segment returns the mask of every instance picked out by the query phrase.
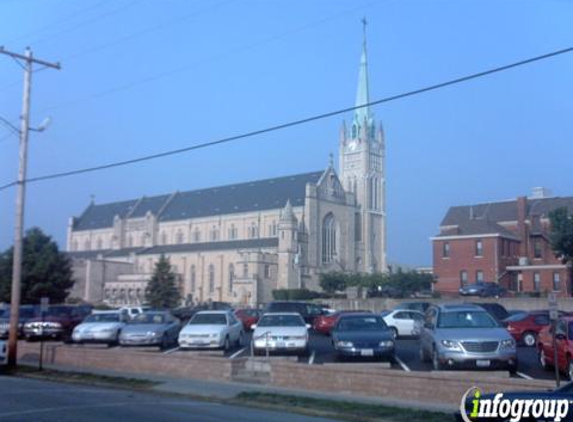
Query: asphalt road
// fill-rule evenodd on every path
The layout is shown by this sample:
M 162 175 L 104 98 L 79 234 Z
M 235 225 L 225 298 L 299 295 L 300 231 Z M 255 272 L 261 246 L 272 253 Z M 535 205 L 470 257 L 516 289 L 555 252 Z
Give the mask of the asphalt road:
M 110 389 L 94 388 L 43 381 L 0 376 L 0 421 L 89 422 L 123 421 L 152 422 L 190 421 L 211 422 L 229 421 L 240 422 L 335 422 L 329 419 L 309 417 L 285 412 L 278 412 L 226 405 L 180 398 Z
M 432 371 L 431 363 L 421 363 L 419 357 L 419 344 L 417 338 L 399 338 L 397 342 L 396 352 L 397 360 L 391 363 L 392 369 L 407 371 Z M 326 364 L 338 362 L 331 343 L 331 338 L 317 333 L 312 333 L 310 341 L 310 355 L 296 358 L 302 364 Z M 518 347 L 518 376 L 524 378 L 543 379 L 554 380 L 554 373 L 545 371 L 540 366 L 535 348 Z M 250 355 L 250 347 L 248 342 L 244 347 L 234 347 L 225 352 L 219 351 L 182 351 L 176 347 L 160 352 L 157 347 L 147 348 L 135 348 L 139 350 L 154 353 L 176 354 L 191 353 L 211 353 L 231 358 L 244 357 Z M 71 345 L 70 347 L 106 347 L 94 345 Z M 376 360 L 364 359 L 360 362 L 376 363 Z M 351 365 L 357 361 L 348 361 L 340 364 Z M 249 343 L 251 335 L 247 334 L 247 339 Z

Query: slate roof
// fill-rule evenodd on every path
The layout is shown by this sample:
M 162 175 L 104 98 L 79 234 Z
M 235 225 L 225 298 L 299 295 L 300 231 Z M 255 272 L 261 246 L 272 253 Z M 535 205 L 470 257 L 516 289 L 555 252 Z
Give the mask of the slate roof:
M 485 219 L 497 223 L 502 222 L 517 221 L 517 200 L 496 202 L 482 204 L 450 207 L 440 226 L 458 225 L 470 219 L 470 212 L 477 219 Z M 528 218 L 532 215 L 547 216 L 550 211 L 562 207 L 567 207 L 570 213 L 573 213 L 573 197 L 554 197 L 550 198 L 528 199 L 526 214 Z
M 293 206 L 303 206 L 307 183 L 317 183 L 324 171 L 314 172 L 204 189 L 182 192 L 171 194 L 97 205 L 91 204 L 75 222 L 74 231 L 101 229 L 112 227 L 114 216 L 136 218 L 144 217 L 148 211 L 156 215 L 161 210 L 158 221 L 172 221 L 217 215 L 283 208 L 289 199 Z
M 517 221 L 517 200 L 507 201 L 461 206 L 454 206 L 449 209 L 441 224 L 442 229 L 438 237 L 459 235 L 496 234 L 517 239 L 516 235 L 498 223 Z M 573 197 L 553 197 L 549 198 L 526 199 L 526 218 L 531 219 L 532 216 L 547 217 L 550 211 L 562 207 L 568 208 L 569 212 L 573 214 Z M 533 234 L 540 230 L 534 220 Z
M 128 256 L 132 253 L 139 255 L 153 255 L 179 253 L 229 250 L 252 249 L 278 247 L 278 237 L 268 238 L 244 239 L 238 240 L 180 244 L 161 245 L 144 248 L 140 247 L 136 248 L 127 248 L 115 250 L 108 250 L 82 251 L 68 252 L 69 256 L 75 259 L 94 259 L 101 255 L 104 258 L 115 258 Z

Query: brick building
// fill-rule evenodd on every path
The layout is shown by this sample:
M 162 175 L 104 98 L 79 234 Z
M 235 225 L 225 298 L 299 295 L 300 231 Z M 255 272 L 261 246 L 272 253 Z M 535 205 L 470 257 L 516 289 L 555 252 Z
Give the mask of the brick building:
M 548 216 L 550 211 L 566 206 L 571 214 L 573 210 L 573 198 L 548 197 L 545 189 L 536 189 L 531 197 L 519 197 L 515 200 L 464 206 L 454 206 L 449 209 L 440 226 L 440 233 L 432 239 L 434 272 L 438 280 L 434 290 L 447 294 L 455 294 L 462 285 L 481 281 L 496 282 L 513 292 L 535 292 L 544 293 L 555 290 L 562 296 L 571 296 L 573 290 L 571 272 L 571 268 L 565 265 L 554 255 L 549 242 L 550 221 Z

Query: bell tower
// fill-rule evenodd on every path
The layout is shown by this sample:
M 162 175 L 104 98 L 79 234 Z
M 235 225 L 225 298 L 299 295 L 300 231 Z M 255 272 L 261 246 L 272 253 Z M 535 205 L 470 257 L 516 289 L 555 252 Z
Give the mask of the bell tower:
M 367 20 L 363 18 L 363 47 L 360 62 L 357 93 L 354 114 L 350 127 L 343 122 L 340 132 L 339 147 L 339 174 L 345 190 L 354 194 L 357 204 L 357 209 L 355 216 L 356 261 L 354 266 L 356 271 L 369 273 L 378 272 L 383 272 L 387 271 L 386 252 L 386 215 L 385 174 L 385 142 L 382 124 L 375 122 L 374 115 L 370 108 L 366 34 Z

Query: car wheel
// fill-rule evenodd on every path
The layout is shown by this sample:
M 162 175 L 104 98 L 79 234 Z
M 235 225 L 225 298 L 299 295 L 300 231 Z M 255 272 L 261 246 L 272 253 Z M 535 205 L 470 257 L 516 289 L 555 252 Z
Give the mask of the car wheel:
M 439 354 L 436 348 L 433 349 L 432 358 L 432 362 L 433 370 L 437 371 L 441 370 L 443 366 L 439 359 Z
M 169 345 L 168 337 L 165 333 L 162 338 L 161 345 L 160 343 L 160 348 L 161 350 L 165 350 L 168 349 Z
M 224 351 L 228 351 L 230 348 L 230 343 L 228 335 L 226 338 L 225 336 L 224 346 L 223 344 L 223 349 Z
M 535 333 L 531 332 L 527 332 L 523 334 L 522 339 L 524 345 L 528 347 L 533 347 L 536 343 L 536 337 Z
M 240 349 L 241 348 L 243 347 L 245 343 L 243 331 L 241 331 L 237 341 L 237 345 Z
M 543 370 L 547 371 L 551 369 L 550 365 L 548 364 L 547 359 L 545 353 L 545 352 L 542 347 L 539 351 L 539 361 L 541 366 Z
M 392 337 L 394 340 L 398 338 L 398 331 L 396 327 L 390 327 L 390 329 Z

